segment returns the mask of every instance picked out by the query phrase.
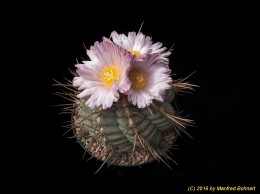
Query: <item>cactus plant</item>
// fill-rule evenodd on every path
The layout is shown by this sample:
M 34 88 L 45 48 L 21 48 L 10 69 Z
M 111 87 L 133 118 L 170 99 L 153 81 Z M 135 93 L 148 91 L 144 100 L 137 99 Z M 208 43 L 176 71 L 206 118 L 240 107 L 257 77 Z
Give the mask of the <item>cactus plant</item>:
M 172 159 L 167 154 L 169 150 L 174 144 L 181 131 L 185 131 L 185 127 L 192 124 L 192 120 L 181 118 L 179 113 L 173 105 L 175 99 L 175 95 L 184 90 L 193 90 L 194 85 L 185 82 L 186 79 L 173 80 L 170 76 L 170 70 L 168 66 L 170 51 L 165 51 L 166 48 L 162 48 L 160 43 L 152 44 L 150 37 L 146 37 L 141 33 L 129 33 L 128 37 L 112 32 L 113 41 L 104 38 L 102 43 L 96 42 L 94 46 L 87 52 L 91 60 L 83 62 L 83 64 L 77 64 L 77 73 L 73 73 L 74 79 L 66 84 L 57 83 L 57 85 L 64 87 L 70 91 L 70 93 L 66 93 L 73 101 L 71 108 L 65 107 L 72 113 L 72 128 L 76 138 L 80 145 L 89 153 L 96 158 L 108 164 L 123 166 L 141 165 L 154 160 L 161 160 L 167 165 L 166 159 Z

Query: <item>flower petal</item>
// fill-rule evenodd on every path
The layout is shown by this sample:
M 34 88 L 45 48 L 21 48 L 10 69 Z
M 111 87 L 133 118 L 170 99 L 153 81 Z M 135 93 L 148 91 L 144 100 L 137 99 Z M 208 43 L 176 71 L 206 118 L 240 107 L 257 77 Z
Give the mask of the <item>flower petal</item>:
M 112 42 L 107 40 L 103 37 L 103 42 L 95 42 L 94 46 L 91 46 L 87 53 L 90 57 L 90 61 L 84 61 L 83 64 L 76 64 L 77 69 L 76 71 L 80 77 L 75 77 L 73 80 L 73 85 L 78 88 L 81 92 L 76 96 L 79 98 L 89 97 L 85 104 L 92 108 L 102 106 L 103 110 L 104 109 L 111 107 L 113 103 L 119 99 L 119 92 L 124 93 L 129 90 L 131 83 L 128 77 L 128 74 L 130 67 L 131 56 L 128 51 L 120 47 Z
M 152 42 L 152 38 L 148 36 L 146 36 L 142 33 L 140 32 L 136 34 L 136 32 L 129 32 L 127 36 L 123 34 L 118 34 L 117 32 L 113 31 L 111 34 L 112 39 L 114 43 L 133 53 L 133 51 L 137 53 L 137 52 L 142 54 L 139 56 L 137 56 L 137 60 L 142 61 L 145 57 L 145 55 L 150 54 L 159 54 L 160 56 L 159 60 L 169 61 L 168 56 L 172 53 L 168 51 L 166 51 L 167 47 L 162 47 L 162 43 L 159 42 L 155 43 Z
M 171 87 L 170 84 L 172 82 L 172 78 L 170 76 L 171 71 L 169 67 L 157 60 L 161 56 L 158 54 L 147 54 L 143 61 L 135 61 L 137 60 L 132 61 L 132 66 L 129 73 L 130 79 L 134 79 L 130 89 L 127 92 L 129 102 L 132 102 L 133 105 L 137 105 L 139 109 L 146 107 L 150 105 L 154 99 L 160 101 L 164 101 L 164 95 L 165 91 Z M 141 79 L 137 76 L 141 75 Z M 138 84 L 142 82 L 139 86 Z M 134 77 L 130 76 L 134 75 Z

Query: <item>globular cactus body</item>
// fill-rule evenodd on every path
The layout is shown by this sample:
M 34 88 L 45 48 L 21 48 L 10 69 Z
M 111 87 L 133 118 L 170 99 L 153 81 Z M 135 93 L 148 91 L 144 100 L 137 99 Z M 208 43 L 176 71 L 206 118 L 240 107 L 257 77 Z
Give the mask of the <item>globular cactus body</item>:
M 110 164 L 123 166 L 140 165 L 150 161 L 162 159 L 161 157 L 167 157 L 167 152 L 177 138 L 177 134 L 172 120 L 166 116 L 166 113 L 173 115 L 175 114 L 174 110 L 171 104 L 175 94 L 171 89 L 166 92 L 165 100 L 162 102 L 156 101 L 148 107 L 143 108 L 139 108 L 128 102 L 126 98 L 123 96 L 111 107 L 107 109 L 92 109 L 85 105 L 87 98 L 80 100 L 75 108 L 73 118 L 75 126 L 75 134 L 81 145 L 91 154 L 100 160 Z

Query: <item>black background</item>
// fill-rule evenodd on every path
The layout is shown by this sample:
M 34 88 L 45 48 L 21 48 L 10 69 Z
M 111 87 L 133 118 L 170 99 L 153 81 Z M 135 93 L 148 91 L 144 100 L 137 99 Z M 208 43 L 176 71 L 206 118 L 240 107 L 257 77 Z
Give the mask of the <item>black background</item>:
M 205 185 L 209 182 L 214 184 L 237 185 L 254 186 L 256 180 L 254 142 L 250 140 L 251 136 L 245 124 L 243 110 L 244 104 L 244 67 L 241 62 L 241 44 L 247 37 L 243 36 L 241 22 L 243 13 L 233 7 L 226 8 L 214 6 L 202 7 L 198 9 L 191 7 L 181 11 L 176 7 L 165 4 L 161 7 L 154 4 L 149 7 L 141 7 L 126 4 L 119 9 L 115 7 L 102 10 L 92 5 L 67 9 L 60 7 L 54 7 L 43 14 L 40 20 L 39 31 L 43 31 L 35 38 L 41 40 L 40 47 L 45 51 L 40 53 L 44 68 L 46 96 L 45 100 L 47 109 L 46 136 L 52 138 L 47 144 L 44 155 L 48 165 L 50 177 L 54 176 L 58 179 L 63 178 L 80 177 L 84 179 L 102 177 L 112 178 L 120 177 L 171 178 L 175 180 L 181 180 L 183 184 L 187 184 L 191 181 L 199 185 Z M 115 30 L 119 33 L 127 33 L 131 31 L 137 31 L 144 20 L 142 31 L 145 35 L 152 36 L 154 42 L 160 41 L 168 48 L 175 44 L 170 60 L 170 67 L 177 78 L 183 78 L 196 71 L 194 75 L 189 79 L 192 83 L 200 86 L 195 93 L 177 97 L 185 115 L 190 115 L 191 119 L 195 120 L 197 127 L 191 127 L 187 129 L 195 141 L 183 134 L 177 141 L 178 149 L 172 151 L 172 157 L 178 164 L 171 163 L 172 171 L 162 163 L 155 162 L 139 167 L 103 167 L 97 174 L 93 175 L 102 163 L 93 159 L 86 161 L 89 157 L 87 153 L 83 159 L 84 150 L 73 139 L 66 139 L 72 133 L 63 136 L 66 129 L 62 128 L 63 122 L 71 120 L 69 115 L 59 115 L 59 109 L 51 106 L 66 101 L 51 94 L 60 89 L 50 86 L 55 82 L 51 79 L 62 81 L 64 77 L 72 79 L 68 69 L 75 69 L 76 59 L 87 58 L 83 44 L 88 48 L 96 41 L 100 41 L 103 36 L 109 37 L 110 33 Z

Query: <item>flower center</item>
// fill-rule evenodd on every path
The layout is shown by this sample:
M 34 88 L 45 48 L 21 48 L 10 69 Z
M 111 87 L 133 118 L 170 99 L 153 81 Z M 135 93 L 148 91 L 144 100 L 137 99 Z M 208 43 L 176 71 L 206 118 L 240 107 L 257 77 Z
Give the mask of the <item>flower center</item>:
M 117 68 L 115 68 L 117 67 L 113 65 L 111 66 L 106 67 L 103 71 L 102 69 L 102 80 L 104 84 L 104 85 L 108 86 L 112 86 L 114 82 L 119 80 L 119 72 Z
M 145 82 L 146 80 L 145 76 L 142 71 L 133 69 L 133 71 L 132 69 L 129 73 L 129 78 L 132 83 L 131 87 L 134 89 L 140 89 L 144 87 L 145 86 Z
M 137 57 L 141 56 L 142 54 L 138 51 L 131 50 L 130 52 Z

